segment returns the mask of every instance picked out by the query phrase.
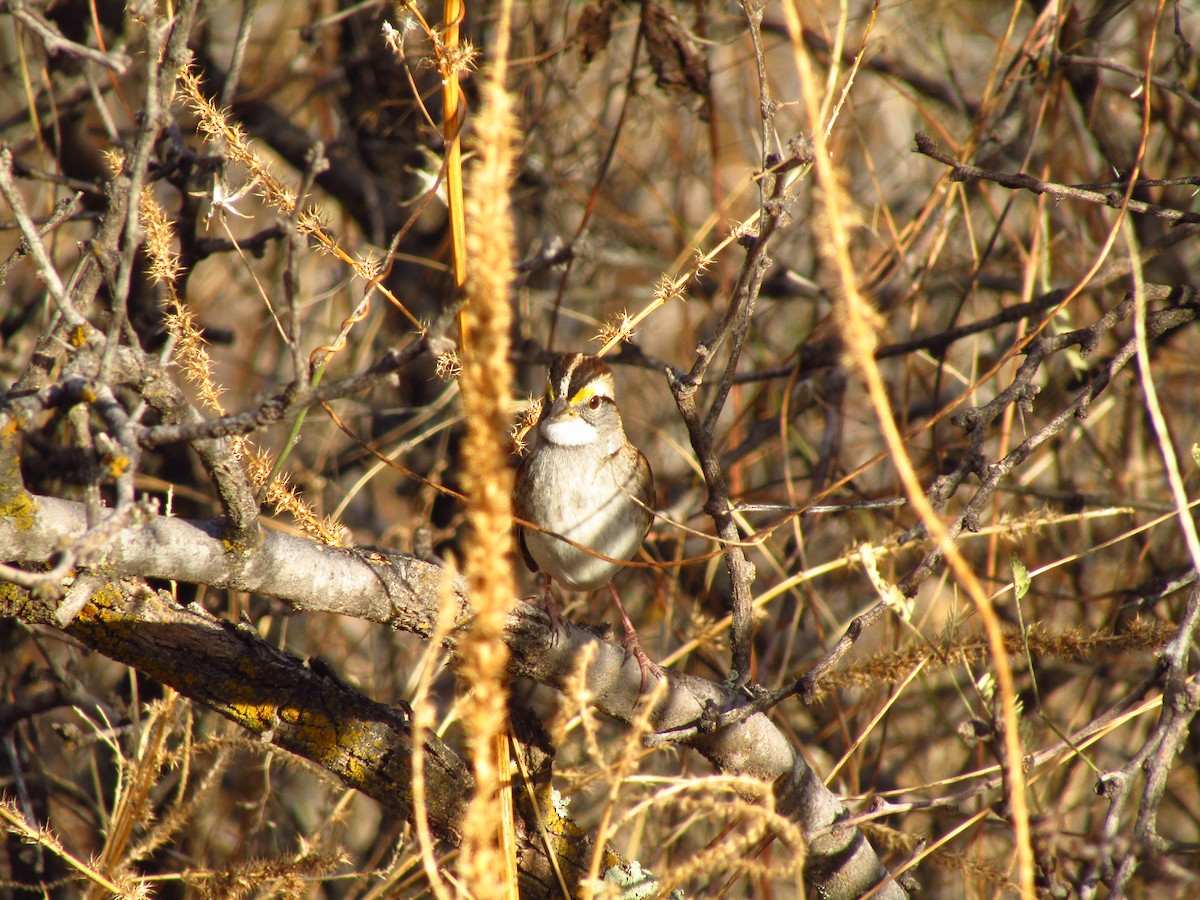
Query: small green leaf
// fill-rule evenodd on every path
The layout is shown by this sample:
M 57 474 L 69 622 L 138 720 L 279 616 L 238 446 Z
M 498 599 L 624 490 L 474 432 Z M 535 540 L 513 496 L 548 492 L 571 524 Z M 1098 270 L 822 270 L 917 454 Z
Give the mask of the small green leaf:
M 1016 600 L 1021 600 L 1028 592 L 1031 582 L 1027 569 L 1015 554 L 1010 554 L 1010 564 L 1013 577 L 1014 591 Z

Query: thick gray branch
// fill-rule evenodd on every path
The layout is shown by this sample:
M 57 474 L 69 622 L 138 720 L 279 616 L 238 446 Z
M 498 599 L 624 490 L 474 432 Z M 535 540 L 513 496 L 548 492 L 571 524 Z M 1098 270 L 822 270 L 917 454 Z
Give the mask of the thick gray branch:
M 257 551 L 240 550 L 223 541 L 221 524 L 152 516 L 141 528 L 123 530 L 110 541 L 97 567 L 107 576 L 135 576 L 201 583 L 270 595 L 298 610 L 330 612 L 367 619 L 425 636 L 433 632 L 444 569 L 395 552 L 338 549 L 270 531 Z M 750 775 L 772 784 L 778 813 L 793 822 L 806 837 L 806 871 L 811 886 L 827 897 L 855 897 L 889 876 L 874 851 L 855 828 L 836 828 L 845 812 L 838 798 L 827 790 L 786 737 L 760 713 L 714 734 L 695 734 L 685 741 L 725 773 Z M 597 709 L 629 722 L 640 713 L 640 669 L 621 647 L 602 641 L 589 631 L 568 625 L 556 635 L 542 611 L 522 603 L 513 614 L 509 636 L 513 672 L 559 688 L 567 685 L 586 649 L 593 654 L 586 681 Z M 56 547 L 64 546 L 87 530 L 84 505 L 48 497 L 34 497 L 34 511 L 20 521 L 0 517 L 0 558 L 34 564 L 52 561 Z M 740 700 L 735 694 L 701 678 L 670 673 L 668 688 L 650 720 L 658 732 L 694 727 L 710 703 L 726 709 Z M 454 584 L 456 625 L 468 621 L 471 610 L 461 580 Z M 902 898 L 907 894 L 890 880 L 876 896 Z

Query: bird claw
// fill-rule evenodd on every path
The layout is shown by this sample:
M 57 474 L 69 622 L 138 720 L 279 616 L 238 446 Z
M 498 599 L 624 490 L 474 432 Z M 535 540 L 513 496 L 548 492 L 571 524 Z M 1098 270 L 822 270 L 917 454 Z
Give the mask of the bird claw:
M 551 590 L 551 578 L 546 575 L 540 605 L 550 620 L 551 632 L 551 646 L 556 647 L 560 639 L 560 632 L 565 629 L 564 621 L 559 611 Z
M 635 629 L 614 587 L 610 581 L 608 588 L 617 606 L 621 618 L 625 633 L 624 647 L 627 655 L 631 653 L 637 659 L 641 672 L 640 694 L 646 693 L 648 686 L 648 676 L 652 673 L 658 678 L 665 678 L 666 674 L 662 668 L 652 661 L 643 648 L 638 637 Z
M 626 635 L 624 647 L 627 658 L 630 654 L 635 657 L 639 665 L 641 673 L 640 694 L 648 693 L 649 675 L 653 674 L 656 679 L 667 677 L 664 669 L 652 660 L 644 650 L 635 634 L 630 633 Z

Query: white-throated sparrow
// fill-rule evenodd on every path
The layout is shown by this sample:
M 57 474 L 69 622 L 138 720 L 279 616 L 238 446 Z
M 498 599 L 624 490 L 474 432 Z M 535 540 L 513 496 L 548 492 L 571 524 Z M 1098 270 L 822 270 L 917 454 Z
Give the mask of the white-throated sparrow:
M 645 456 L 627 439 L 615 400 L 613 371 L 597 357 L 576 353 L 557 357 L 549 366 L 547 392 L 536 428 L 536 442 L 517 472 L 514 498 L 516 515 L 546 531 L 520 527 L 518 533 L 521 550 L 529 569 L 545 574 L 548 604 L 551 578 L 570 590 L 591 591 L 607 585 L 617 605 L 625 629 L 627 649 L 639 659 L 645 684 L 647 673 L 654 669 L 611 582 L 621 566 L 563 541 L 557 534 L 613 560 L 630 560 L 637 552 L 652 522 L 653 476 Z

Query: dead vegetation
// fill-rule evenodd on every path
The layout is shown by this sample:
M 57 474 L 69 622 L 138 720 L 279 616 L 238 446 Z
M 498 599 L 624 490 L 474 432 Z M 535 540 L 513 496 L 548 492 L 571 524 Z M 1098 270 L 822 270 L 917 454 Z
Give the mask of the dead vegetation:
M 1200 161 L 1200 17 L 1180 2 L 781 4 L 336 4 L 0 2 L 0 338 L 0 672 L 0 892 L 21 896 L 239 897 L 590 896 L 653 871 L 647 891 L 704 896 L 901 896 L 1165 896 L 1195 891 L 1200 819 L 1195 737 L 1199 540 L 1195 532 Z M 535 585 L 509 553 L 507 429 L 541 387 L 550 352 L 603 351 L 614 364 L 625 427 L 654 464 L 658 515 L 641 557 L 619 577 L 644 643 L 672 676 L 640 698 L 638 666 L 610 642 L 605 598 L 568 598 L 569 629 L 554 637 L 541 611 L 510 596 Z

